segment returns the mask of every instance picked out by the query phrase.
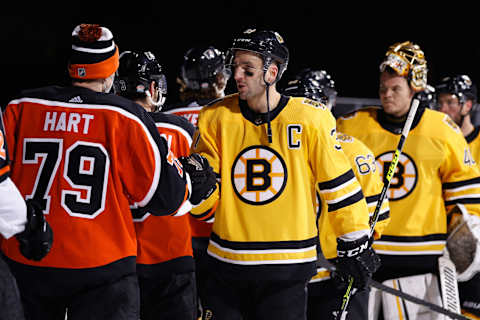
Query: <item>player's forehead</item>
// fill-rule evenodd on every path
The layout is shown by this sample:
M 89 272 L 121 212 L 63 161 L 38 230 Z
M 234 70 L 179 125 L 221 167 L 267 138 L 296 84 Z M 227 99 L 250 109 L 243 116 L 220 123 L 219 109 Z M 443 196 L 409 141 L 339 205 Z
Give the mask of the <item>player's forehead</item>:
M 387 72 L 382 72 L 380 76 L 380 87 L 384 87 L 389 88 L 397 86 L 404 86 L 408 87 L 408 83 L 406 78 L 398 75 Z
M 248 64 L 261 66 L 263 63 L 261 56 L 257 53 L 251 51 L 243 50 L 236 50 L 235 52 L 234 59 L 234 63 L 237 64 Z
M 458 100 L 457 96 L 451 93 L 440 93 L 437 99 L 440 101 L 451 101 L 453 100 L 458 101 Z

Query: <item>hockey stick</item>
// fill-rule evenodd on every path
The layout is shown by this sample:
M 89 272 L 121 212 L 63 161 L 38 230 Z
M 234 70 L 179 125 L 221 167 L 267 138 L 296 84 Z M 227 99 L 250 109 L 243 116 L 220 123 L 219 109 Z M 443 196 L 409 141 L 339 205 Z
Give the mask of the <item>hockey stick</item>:
M 429 302 L 394 288 L 387 286 L 372 279 L 369 279 L 368 282 L 369 286 L 401 298 L 405 300 L 413 303 L 419 305 L 424 306 L 435 312 L 445 315 L 452 319 L 469 320 L 471 319 L 467 317 L 443 307 Z M 335 267 L 332 263 L 327 260 L 322 266 L 332 273 L 336 271 Z
M 423 300 L 411 295 L 396 289 L 390 287 L 370 279 L 369 281 L 369 285 L 380 290 L 399 297 L 405 300 L 409 301 L 418 305 L 426 306 L 431 310 L 440 313 L 449 317 L 452 319 L 469 320 L 469 318 L 457 313 L 451 311 L 442 307 Z
M 384 201 L 397 165 L 404 145 L 408 135 L 419 104 L 419 100 L 413 99 L 411 107 L 409 111 L 402 131 L 401 136 L 385 178 L 383 187 L 381 193 L 370 222 L 370 237 L 372 237 L 374 233 L 374 229 L 379 217 L 379 213 Z M 351 297 L 354 279 L 352 276 L 349 276 L 347 289 L 342 299 L 342 304 L 335 317 L 336 320 L 340 320 L 344 318 L 344 313 L 347 307 Z
M 438 258 L 439 277 L 441 288 L 442 300 L 444 308 L 452 312 L 459 314 L 461 311 L 459 295 L 457 279 L 457 275 L 456 268 L 452 261 L 446 256 L 442 256 Z

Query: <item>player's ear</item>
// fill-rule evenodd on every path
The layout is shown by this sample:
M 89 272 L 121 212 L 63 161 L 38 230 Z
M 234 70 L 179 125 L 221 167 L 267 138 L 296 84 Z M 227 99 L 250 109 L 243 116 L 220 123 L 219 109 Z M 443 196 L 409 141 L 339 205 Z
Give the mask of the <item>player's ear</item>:
M 276 79 L 279 71 L 278 65 L 275 63 L 271 63 L 267 71 L 267 80 L 269 83 L 273 83 Z
M 154 81 L 151 81 L 150 83 L 149 90 L 152 97 L 154 96 L 156 90 L 156 86 Z
M 464 116 L 469 114 L 473 106 L 473 104 L 471 100 L 467 100 L 463 105 L 461 109 L 461 115 L 463 115 Z

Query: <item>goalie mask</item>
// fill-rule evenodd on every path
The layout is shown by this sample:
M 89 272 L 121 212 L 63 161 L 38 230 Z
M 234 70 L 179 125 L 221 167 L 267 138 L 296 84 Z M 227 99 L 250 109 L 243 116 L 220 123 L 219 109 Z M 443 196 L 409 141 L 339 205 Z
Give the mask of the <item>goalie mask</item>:
M 282 37 L 277 32 L 271 31 L 258 31 L 255 29 L 246 29 L 239 37 L 235 38 L 229 52 L 228 64 L 231 65 L 234 57 L 235 51 L 240 50 L 249 51 L 260 55 L 263 60 L 263 70 L 265 74 L 272 62 L 277 62 L 279 70 L 275 82 L 278 82 L 287 67 L 289 59 L 289 52 Z
M 409 41 L 397 43 L 389 47 L 388 51 L 386 53 L 384 61 L 380 65 L 380 71 L 384 72 L 388 66 L 398 75 L 406 78 L 411 88 L 416 92 L 424 90 L 427 85 L 427 64 L 425 58 L 424 53 L 419 46 Z
M 184 61 L 181 67 L 180 74 L 180 78 L 187 88 L 194 90 L 204 89 L 213 85 L 216 81 L 219 74 L 223 74 L 225 78 L 225 82 L 230 78 L 230 70 L 225 69 L 225 56 L 223 52 L 211 46 L 208 47 L 192 48 L 188 50 L 184 57 Z
M 457 276 L 458 281 L 469 281 L 474 275 L 480 271 L 480 219 L 477 217 L 469 214 L 464 207 L 460 205 L 462 208 L 457 207 L 451 212 L 450 217 L 451 217 L 447 232 L 448 233 L 447 244 L 448 253 L 457 270 L 458 278 Z
M 284 93 L 291 96 L 304 97 L 323 103 L 331 110 L 335 103 L 337 95 L 334 82 L 330 75 L 324 70 L 312 70 L 307 68 L 299 72 L 296 76 L 294 80 L 289 81 L 284 91 Z
M 155 107 L 155 111 L 159 111 L 165 102 L 167 91 L 167 85 L 166 78 L 162 71 L 162 67 L 151 52 L 141 52 L 125 51 L 120 56 L 120 65 L 116 73 L 114 84 L 115 93 L 130 99 L 134 99 L 146 96 Z M 153 100 L 152 94 L 150 92 L 150 85 L 152 81 L 155 83 L 155 90 L 157 90 L 157 99 Z

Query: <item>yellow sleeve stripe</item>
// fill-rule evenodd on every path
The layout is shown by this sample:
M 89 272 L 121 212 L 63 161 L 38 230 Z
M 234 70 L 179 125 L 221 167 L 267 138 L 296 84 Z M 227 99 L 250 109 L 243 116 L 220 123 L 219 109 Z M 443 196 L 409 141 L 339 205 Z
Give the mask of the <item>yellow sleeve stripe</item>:
M 275 264 L 292 264 L 316 261 L 317 257 L 316 246 L 310 248 L 300 249 L 257 250 L 234 250 L 223 248 L 216 244 L 210 241 L 207 252 L 211 256 L 221 261 L 239 265 L 252 265 Z
M 381 254 L 398 255 L 414 255 L 437 254 L 442 254 L 442 252 L 445 247 L 445 241 L 433 241 L 422 243 L 423 242 L 411 243 L 401 243 L 381 241 L 374 241 L 373 247 L 377 253 Z

